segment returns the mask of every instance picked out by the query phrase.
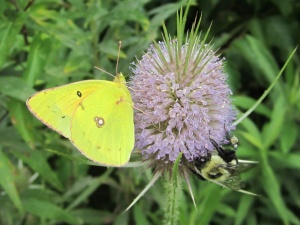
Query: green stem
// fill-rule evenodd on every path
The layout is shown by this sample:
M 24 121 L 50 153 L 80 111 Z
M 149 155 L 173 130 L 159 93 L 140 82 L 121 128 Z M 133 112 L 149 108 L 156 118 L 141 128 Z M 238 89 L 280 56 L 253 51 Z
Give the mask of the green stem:
M 165 211 L 164 215 L 165 215 L 164 221 L 164 225 L 174 225 L 178 224 L 179 207 L 180 197 L 182 193 L 181 182 L 181 180 L 179 176 L 177 178 L 175 182 L 172 178 L 170 181 L 170 177 L 165 177 L 169 175 L 165 175 L 164 180 L 164 185 L 166 194 L 165 195 L 165 203 L 166 201 Z
M 182 157 L 182 153 L 180 153 L 175 162 L 172 171 L 172 176 L 165 175 L 164 180 L 164 185 L 166 193 L 165 196 L 166 196 L 165 203 L 166 201 L 165 212 L 165 217 L 164 224 L 167 225 L 175 225 L 178 223 L 179 207 L 180 198 L 182 194 L 182 191 L 181 178 L 178 172 L 179 166 L 179 161 L 180 163 Z

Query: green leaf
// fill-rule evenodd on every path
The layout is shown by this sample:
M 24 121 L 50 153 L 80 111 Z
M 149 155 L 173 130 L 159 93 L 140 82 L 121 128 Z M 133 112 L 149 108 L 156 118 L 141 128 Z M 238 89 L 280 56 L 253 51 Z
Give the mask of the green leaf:
M 76 157 L 70 154 L 54 150 L 50 149 L 46 149 L 47 151 L 64 157 L 77 163 L 79 163 L 89 165 L 99 165 L 101 164 L 97 163 L 92 162 L 89 160 L 85 158 L 81 157 Z
M 240 131 L 239 134 L 240 134 L 252 144 L 261 149 L 263 145 L 261 135 L 258 129 L 254 123 L 249 118 L 245 118 L 242 122 L 241 124 L 247 131 L 248 132 L 242 131 Z
M 275 75 L 279 73 L 279 69 L 275 59 L 268 49 L 257 39 L 251 36 L 246 36 L 246 40 L 248 44 L 249 48 L 249 52 L 248 55 L 249 57 L 251 53 L 252 54 L 251 63 L 261 70 L 262 74 L 263 73 L 270 83 L 275 79 Z
M 51 44 L 52 44 L 51 40 L 48 36 L 36 35 L 33 41 L 30 46 L 30 49 L 26 67 L 25 71 L 23 75 L 23 79 L 25 80 L 28 85 L 33 86 L 35 81 L 38 77 L 42 76 L 43 69 L 46 63 L 47 59 L 47 57 L 51 49 Z
M 0 14 L 3 15 L 3 13 L 7 8 L 9 4 L 9 2 L 5 1 L 0 1 Z
M 6 77 L 0 77 L 0 93 L 5 94 L 3 95 L 9 96 L 18 100 L 25 102 L 29 96 L 36 92 L 35 91 L 35 90 L 29 87 L 28 86 L 23 80 L 17 77 L 8 76 Z
M 262 132 L 263 141 L 264 145 L 264 149 L 268 149 L 271 146 L 282 131 L 282 127 L 285 120 L 286 107 L 285 100 L 281 97 L 275 102 L 275 106 L 272 112 L 271 121 L 265 125 L 265 126 Z
M 134 220 L 136 224 L 150 225 L 150 224 L 147 219 L 146 215 L 148 214 L 144 212 L 141 204 L 136 204 L 133 209 Z
M 106 211 L 102 211 L 98 209 L 86 208 L 84 208 L 82 207 L 75 210 L 69 212 L 75 217 L 78 218 L 81 222 L 81 224 L 97 225 L 100 224 L 110 223 L 110 221 L 114 221 L 115 215 L 113 212 Z
M 220 203 L 219 208 L 217 210 L 218 213 L 227 217 L 232 217 L 232 218 L 236 217 L 236 213 L 235 209 L 229 206 L 228 204 Z
M 18 35 L 18 33 L 21 27 L 20 24 L 7 21 L 1 18 L 0 19 L 0 47 L 1 51 L 0 58 L 0 68 L 2 68 L 11 52 L 12 52 L 14 43 L 15 43 Z
M 155 15 L 151 20 L 151 27 L 159 25 L 161 25 L 163 21 L 169 17 L 173 14 L 174 14 L 182 7 L 190 5 L 196 5 L 196 1 L 192 0 L 193 1 L 181 1 L 178 3 L 171 3 L 165 4 L 154 9 L 149 12 L 150 15 Z M 170 27 L 169 32 L 172 30 Z
M 293 8 L 293 1 L 289 0 L 284 1 L 278 0 L 271 0 L 271 2 L 275 4 L 285 16 L 287 16 L 292 12 Z
M 245 110 L 250 108 L 255 104 L 256 100 L 248 96 L 235 96 L 233 97 L 234 101 L 233 102 L 235 106 L 239 107 Z M 254 110 L 254 112 L 258 113 L 267 117 L 268 118 L 270 117 L 271 113 L 271 111 L 263 104 L 259 104 Z
M 253 106 L 233 123 L 235 125 L 239 124 L 239 123 L 251 113 L 262 101 L 265 98 L 275 85 L 278 80 L 292 58 L 297 50 L 297 46 L 291 53 L 283 66 L 279 72 L 276 77 L 272 82 L 267 89 L 256 102 Z
M 271 155 L 271 156 L 275 158 L 277 161 L 279 166 L 280 165 L 285 165 L 283 166 L 287 168 L 299 170 L 300 168 L 300 163 L 299 165 L 300 159 L 300 154 L 298 153 L 289 153 L 285 155 L 279 152 L 276 152 Z
M 45 152 L 41 151 L 33 150 L 29 149 L 27 145 L 25 145 L 23 141 L 20 140 L 21 138 L 15 130 L 5 129 L 7 130 L 0 130 L 0 141 L 2 145 L 13 150 L 9 151 L 18 158 L 24 162 L 35 171 L 37 172 L 48 182 L 55 188 L 59 190 L 63 190 L 63 187 L 57 176 L 49 165 Z
M 10 116 L 11 120 L 15 127 L 24 139 L 25 140 L 28 142 L 32 142 L 34 134 L 28 130 L 31 123 L 29 122 L 32 117 L 29 112 L 29 111 L 24 103 L 14 99 L 10 99 L 10 101 L 8 103 L 8 107 L 10 114 Z
M 251 211 L 251 207 L 253 206 L 254 198 L 254 197 L 246 195 L 242 195 L 240 201 L 238 207 L 237 206 L 238 209 L 236 213 L 235 219 L 235 223 L 233 224 L 237 225 L 244 224 L 244 222 L 246 219 L 248 215 L 248 212 Z
M 280 140 L 280 145 L 281 149 L 280 150 L 285 154 L 290 152 L 292 148 L 296 143 L 298 137 L 298 128 L 297 124 L 290 120 L 287 121 L 286 120 L 281 129 L 281 130 L 279 138 Z
M 262 167 L 262 172 L 261 183 L 266 193 L 269 197 L 278 214 L 282 220 L 283 224 L 288 224 L 288 220 L 287 213 L 289 211 L 286 206 L 285 202 L 284 202 L 282 193 L 280 191 L 280 187 L 278 182 L 272 169 L 267 163 L 265 160 Z
M 58 222 L 65 222 L 69 224 L 73 224 L 78 225 L 80 224 L 78 220 L 77 219 L 73 217 L 71 213 L 64 210 L 60 207 L 56 205 L 56 204 L 49 201 L 43 200 L 45 199 L 36 198 L 33 196 L 27 196 L 22 199 L 23 201 L 24 208 L 25 208 L 27 212 L 42 218 L 43 219 L 49 219 L 54 220 Z
M 125 212 L 116 216 L 115 221 L 113 224 L 114 225 L 125 225 L 129 224 L 129 213 L 127 212 Z
M 67 208 L 69 210 L 74 208 L 86 200 L 98 187 L 107 181 L 107 179 L 112 172 L 114 170 L 107 170 L 104 174 L 97 178 L 91 180 L 89 183 L 88 187 L 85 188 L 80 195 L 79 195 L 74 199 L 72 201 Z
M 17 156 L 18 158 L 23 160 L 30 167 L 35 171 L 39 173 L 50 185 L 59 190 L 63 190 L 63 187 L 56 174 L 51 168 L 48 163 L 47 160 L 45 153 L 41 151 L 34 150 L 28 151 L 30 150 L 26 151 L 13 151 L 13 154 Z
M 197 211 L 197 218 L 195 222 L 195 224 L 209 224 L 209 223 L 212 219 L 215 212 L 218 208 L 222 199 L 220 187 L 217 185 L 211 184 L 204 190 L 203 188 L 203 194 L 204 198 L 201 202 L 200 206 Z
M 18 192 L 16 186 L 14 182 L 14 168 L 9 159 L 3 152 L 0 148 L 0 183 L 2 187 L 8 195 L 18 210 L 22 213 L 23 213 L 23 209 Z

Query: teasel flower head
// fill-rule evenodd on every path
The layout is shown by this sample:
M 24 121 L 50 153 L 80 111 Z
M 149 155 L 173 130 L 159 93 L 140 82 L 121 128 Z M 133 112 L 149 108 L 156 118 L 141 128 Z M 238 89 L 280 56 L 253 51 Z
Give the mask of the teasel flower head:
M 133 74 L 131 82 L 132 96 L 135 107 L 135 124 L 136 144 L 135 148 L 141 150 L 144 160 L 148 161 L 157 171 L 170 172 L 177 157 L 182 152 L 182 162 L 179 169 L 199 156 L 205 156 L 214 149 L 210 138 L 219 144 L 226 144 L 226 133 L 234 129 L 232 124 L 237 112 L 233 109 L 230 97 L 232 93 L 227 83 L 227 75 L 224 71 L 224 59 L 219 57 L 209 44 L 205 44 L 207 35 L 202 40 L 198 34 L 199 22 L 183 40 L 183 30 L 179 30 L 176 38 L 170 38 L 165 27 L 164 34 L 164 41 L 153 44 L 142 57 L 142 58 L 133 64 Z

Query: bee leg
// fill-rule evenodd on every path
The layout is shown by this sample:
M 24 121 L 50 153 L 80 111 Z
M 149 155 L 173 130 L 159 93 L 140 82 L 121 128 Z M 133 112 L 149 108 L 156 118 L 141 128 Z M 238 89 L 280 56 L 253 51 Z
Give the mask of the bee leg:
M 231 136 L 227 129 L 226 130 L 225 124 L 224 122 L 224 128 L 226 135 L 226 139 L 229 140 L 231 145 L 236 152 L 238 145 L 238 138 L 235 136 Z
M 214 147 L 215 149 L 218 153 L 221 158 L 224 159 L 225 156 L 226 158 L 225 154 L 225 151 L 223 147 L 222 146 L 217 144 L 213 139 L 209 138 L 210 140 L 210 141 Z
M 210 138 L 210 140 L 213 145 L 221 158 L 227 163 L 229 163 L 233 161 L 234 160 L 235 160 L 237 164 L 238 163 L 238 159 L 237 158 L 234 150 L 225 150 L 222 146 L 217 144 L 214 140 Z

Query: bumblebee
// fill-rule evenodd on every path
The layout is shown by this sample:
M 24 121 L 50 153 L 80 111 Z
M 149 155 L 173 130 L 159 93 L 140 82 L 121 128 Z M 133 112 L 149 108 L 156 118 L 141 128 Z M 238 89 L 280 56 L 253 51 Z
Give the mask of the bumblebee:
M 198 157 L 192 162 L 192 166 L 191 170 L 199 179 L 203 180 L 207 180 L 217 184 L 223 187 L 226 187 L 243 193 L 255 195 L 253 193 L 242 190 L 245 186 L 244 182 L 242 179 L 241 174 L 247 171 L 255 166 L 258 162 L 254 161 L 238 160 L 236 156 L 236 152 L 238 140 L 234 135 L 231 139 L 230 137 L 229 140 L 233 149 L 226 149 L 222 146 L 217 144 L 213 139 L 209 139 L 213 145 L 215 149 L 215 154 L 208 153 L 205 157 Z

